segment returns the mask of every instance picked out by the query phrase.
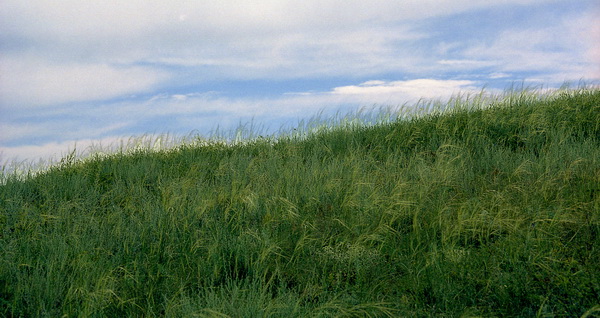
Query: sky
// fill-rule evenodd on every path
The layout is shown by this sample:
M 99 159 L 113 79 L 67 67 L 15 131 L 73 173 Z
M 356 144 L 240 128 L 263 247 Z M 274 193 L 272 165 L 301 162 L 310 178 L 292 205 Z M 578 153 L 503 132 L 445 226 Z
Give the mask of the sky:
M 0 163 L 60 159 L 75 147 L 79 150 L 100 145 L 109 146 L 136 136 L 168 134 L 172 136 L 209 136 L 216 131 L 229 131 L 251 123 L 268 134 L 283 130 L 316 115 L 352 112 L 364 107 L 412 105 L 422 98 L 445 100 L 456 94 L 476 93 L 481 91 L 500 92 L 513 85 L 552 88 L 568 83 L 597 83 L 600 79 L 600 23 L 594 17 L 600 16 L 600 3 L 596 0 L 317 0 L 194 1 L 190 0 L 88 0 L 0 0 Z

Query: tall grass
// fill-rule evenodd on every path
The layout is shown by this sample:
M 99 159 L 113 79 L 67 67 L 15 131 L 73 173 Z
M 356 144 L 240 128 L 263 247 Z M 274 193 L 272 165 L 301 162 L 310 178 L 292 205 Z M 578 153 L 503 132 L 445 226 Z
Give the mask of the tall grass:
M 595 87 L 541 94 L 531 91 L 509 92 L 500 97 L 457 98 L 444 105 L 422 103 L 425 113 L 379 121 L 374 125 L 343 121 L 274 138 L 245 139 L 241 142 L 184 143 L 168 151 L 153 151 L 147 147 L 79 160 L 69 159 L 27 179 L 5 174 L 0 190 L 0 314 L 9 317 L 54 316 L 283 317 L 328 316 L 590 316 L 598 314 L 600 290 L 600 91 Z

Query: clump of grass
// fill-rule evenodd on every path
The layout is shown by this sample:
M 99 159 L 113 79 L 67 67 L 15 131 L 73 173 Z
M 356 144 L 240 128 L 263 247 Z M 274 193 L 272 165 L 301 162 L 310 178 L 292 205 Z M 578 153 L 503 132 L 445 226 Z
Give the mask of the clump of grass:
M 590 316 L 597 313 L 600 294 L 600 194 L 600 90 L 592 88 L 541 93 L 532 91 L 510 92 L 498 97 L 480 96 L 453 99 L 447 104 L 423 104 L 424 113 L 395 115 L 372 125 L 343 120 L 275 138 L 258 138 L 235 141 L 184 143 L 161 152 L 144 147 L 80 160 L 70 157 L 38 174 L 23 178 L 5 176 L 0 191 L 0 314 L 6 316 L 168 316 L 245 317 L 482 315 L 487 316 Z

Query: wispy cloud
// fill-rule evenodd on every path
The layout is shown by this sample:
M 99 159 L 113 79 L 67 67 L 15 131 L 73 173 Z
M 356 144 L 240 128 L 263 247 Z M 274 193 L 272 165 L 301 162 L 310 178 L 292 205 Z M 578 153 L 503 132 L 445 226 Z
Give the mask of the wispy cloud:
M 600 45 L 597 36 L 599 26 L 592 12 L 577 16 L 568 16 L 550 25 L 539 28 L 510 28 L 502 32 L 488 44 L 483 43 L 470 47 L 464 51 L 464 56 L 479 61 L 484 64 L 496 65 L 496 70 L 503 73 L 524 72 L 541 72 L 536 77 L 545 77 L 547 82 L 563 81 L 567 78 L 582 78 L 597 79 L 600 75 L 597 68 L 600 61 L 600 55 L 595 55 Z
M 3 41 L 16 52 L 25 49 L 31 53 L 55 61 L 76 63 L 134 65 L 141 62 L 177 66 L 214 66 L 215 75 L 254 77 L 357 75 L 396 69 L 418 72 L 417 67 L 426 62 L 420 55 L 425 53 L 413 41 L 427 38 L 431 31 L 415 30 L 420 21 L 490 7 L 489 1 L 432 1 L 346 1 L 304 1 L 300 4 L 289 1 L 255 1 L 243 4 L 238 1 L 164 3 L 141 1 L 105 1 L 99 2 L 6 0 L 0 25 L 4 31 L 0 35 Z M 514 0 L 498 3 L 493 5 L 527 4 L 535 1 Z M 555 1 L 537 1 L 536 5 Z
M 133 94 L 147 91 L 167 79 L 167 73 L 157 70 L 133 66 L 121 67 L 104 64 L 83 64 L 65 63 L 57 64 L 38 58 L 21 58 L 0 58 L 0 71 L 4 74 L 0 78 L 0 102 L 5 108 L 13 105 L 20 107 L 36 107 L 66 103 L 104 99 L 108 99 L 128 94 Z
M 344 95 L 361 100 L 392 100 L 397 102 L 402 100 L 409 101 L 414 101 L 420 98 L 448 98 L 452 95 L 462 92 L 476 91 L 478 88 L 475 86 L 476 82 L 467 80 L 445 80 L 423 79 L 415 79 L 417 80 L 399 81 L 391 81 L 389 82 L 377 80 L 368 81 L 357 85 L 353 85 L 334 88 L 332 93 L 336 95 Z

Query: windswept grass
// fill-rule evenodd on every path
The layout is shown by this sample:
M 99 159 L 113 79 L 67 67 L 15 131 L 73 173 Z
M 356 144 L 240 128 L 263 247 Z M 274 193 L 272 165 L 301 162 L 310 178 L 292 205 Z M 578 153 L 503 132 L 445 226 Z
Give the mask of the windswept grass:
M 456 99 L 444 106 L 447 110 L 365 126 L 348 123 L 317 129 L 315 133 L 251 139 L 238 143 L 183 144 L 168 151 L 154 152 L 145 148 L 79 160 L 68 159 L 44 172 L 24 179 L 5 175 L 0 190 L 0 315 L 11 317 L 99 317 L 154 316 L 180 317 L 431 316 L 594 316 L 600 309 L 600 90 L 587 88 L 540 95 L 530 91 L 512 92 L 495 99 Z

